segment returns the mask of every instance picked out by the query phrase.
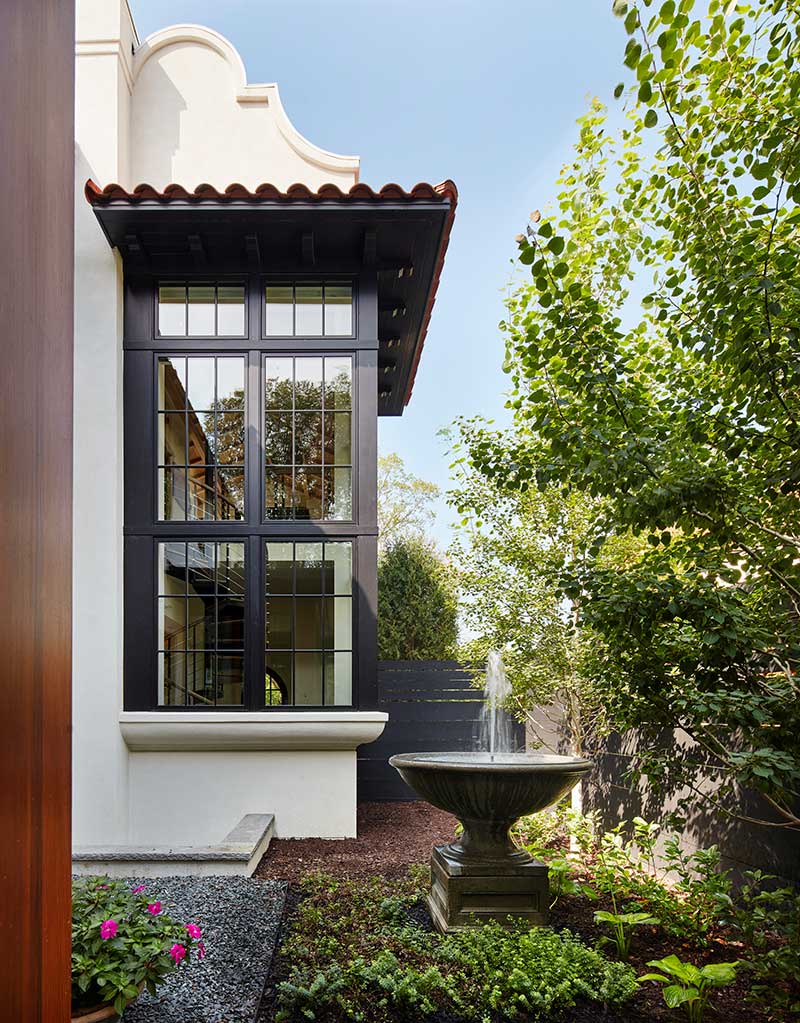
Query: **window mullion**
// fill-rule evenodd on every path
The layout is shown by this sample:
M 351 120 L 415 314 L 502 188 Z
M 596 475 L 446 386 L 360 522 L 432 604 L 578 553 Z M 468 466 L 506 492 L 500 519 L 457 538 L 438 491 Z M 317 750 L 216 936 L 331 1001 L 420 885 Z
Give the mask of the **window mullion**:
M 265 627 L 264 604 L 264 554 L 262 538 L 258 536 L 250 536 L 247 541 L 246 602 L 245 659 L 245 707 L 251 710 L 263 710 L 264 698 L 265 663 L 264 638 Z
M 264 432 L 263 418 L 261 354 L 257 351 L 250 351 L 247 357 L 247 390 L 245 416 L 245 485 L 246 489 L 245 508 L 245 521 L 250 525 L 260 524 L 263 520 Z
M 248 560 L 246 579 L 246 609 L 247 623 L 245 654 L 245 706 L 252 710 L 261 708 L 264 701 L 264 606 L 263 547 L 261 537 L 252 534 L 247 540 Z M 262 506 L 264 446 L 261 389 L 261 352 L 251 350 L 247 357 L 247 390 L 245 416 L 245 472 L 246 488 L 245 521 L 251 526 L 262 521 L 263 514 Z

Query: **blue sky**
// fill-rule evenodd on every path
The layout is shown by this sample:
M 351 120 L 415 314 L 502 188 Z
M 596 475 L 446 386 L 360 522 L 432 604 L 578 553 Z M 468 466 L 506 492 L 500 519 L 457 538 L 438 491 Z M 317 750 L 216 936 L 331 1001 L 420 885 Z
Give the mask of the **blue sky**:
M 229 38 L 242 55 L 250 82 L 278 82 L 288 116 L 301 133 L 324 149 L 361 156 L 361 179 L 376 187 L 393 180 L 408 188 L 419 180 L 435 182 L 452 177 L 459 189 L 459 209 L 412 400 L 402 418 L 381 420 L 380 451 L 397 451 L 415 473 L 446 487 L 449 473 L 446 447 L 437 432 L 460 415 L 504 416 L 503 341 L 497 328 L 516 247 L 514 241 L 534 208 L 546 208 L 555 196 L 554 181 L 576 138 L 575 122 L 594 95 L 614 106 L 612 90 L 621 77 L 625 30 L 611 12 L 611 0 L 437 0 L 290 0 L 130 0 L 140 38 L 169 24 L 193 22 L 210 26 Z M 446 544 L 453 515 L 443 504 L 438 510 L 434 535 Z

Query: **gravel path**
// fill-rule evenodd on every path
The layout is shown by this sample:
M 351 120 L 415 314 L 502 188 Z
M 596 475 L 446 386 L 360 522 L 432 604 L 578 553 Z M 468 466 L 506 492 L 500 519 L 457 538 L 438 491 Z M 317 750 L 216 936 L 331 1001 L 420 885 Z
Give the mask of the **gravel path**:
M 123 1013 L 122 1023 L 254 1023 L 266 977 L 269 971 L 286 894 L 286 884 L 280 881 L 235 877 L 166 877 L 146 879 L 130 879 L 132 884 L 145 883 L 148 895 L 163 902 L 165 912 L 177 920 L 196 923 L 201 927 L 207 956 L 201 961 L 196 958 L 170 976 L 155 999 L 145 993 Z

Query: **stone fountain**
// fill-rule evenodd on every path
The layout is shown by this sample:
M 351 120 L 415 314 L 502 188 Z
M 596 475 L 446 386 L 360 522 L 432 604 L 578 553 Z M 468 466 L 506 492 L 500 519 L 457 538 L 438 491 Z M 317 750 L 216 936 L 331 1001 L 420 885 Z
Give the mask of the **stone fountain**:
M 431 861 L 432 879 L 428 903 L 434 923 L 443 932 L 461 930 L 493 919 L 505 925 L 512 919 L 540 925 L 547 922 L 549 899 L 547 866 L 513 844 L 508 831 L 518 818 L 543 810 L 561 799 L 592 766 L 590 761 L 577 757 L 512 751 L 510 722 L 502 706 L 510 692 L 500 657 L 493 652 L 488 659 L 482 726 L 482 751 L 399 754 L 389 759 L 407 784 L 427 802 L 456 816 L 463 827 L 462 836 L 452 843 L 434 848 Z

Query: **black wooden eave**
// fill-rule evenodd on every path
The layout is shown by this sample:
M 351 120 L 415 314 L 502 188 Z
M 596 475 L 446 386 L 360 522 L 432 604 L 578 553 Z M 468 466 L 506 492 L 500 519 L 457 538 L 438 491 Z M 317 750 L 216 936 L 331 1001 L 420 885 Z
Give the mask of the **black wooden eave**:
M 266 185 L 250 193 L 241 186 L 231 186 L 223 194 L 205 185 L 192 194 L 175 185 L 160 193 L 146 185 L 129 192 L 114 184 L 101 190 L 88 181 L 85 193 L 111 246 L 119 250 L 127 270 L 159 276 L 250 273 L 273 275 L 377 274 L 378 293 L 379 415 L 400 415 L 409 400 L 439 280 L 457 201 L 455 186 L 448 182 L 440 186 L 418 185 L 409 193 L 390 185 L 376 193 L 362 184 L 345 193 L 329 185 L 312 194 L 305 186 L 292 186 L 286 194 Z

